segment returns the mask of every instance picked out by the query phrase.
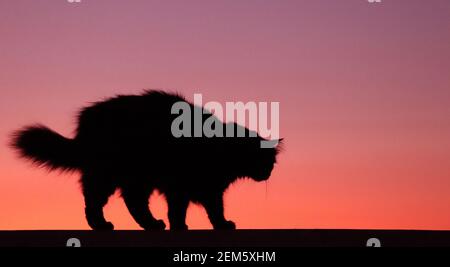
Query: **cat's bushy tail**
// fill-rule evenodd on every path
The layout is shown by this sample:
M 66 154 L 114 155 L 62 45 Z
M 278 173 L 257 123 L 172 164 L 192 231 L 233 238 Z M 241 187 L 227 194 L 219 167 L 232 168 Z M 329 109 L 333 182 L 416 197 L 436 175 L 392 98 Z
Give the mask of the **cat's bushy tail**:
M 39 166 L 45 167 L 51 170 L 59 169 L 65 171 L 77 170 L 78 166 L 78 155 L 75 143 L 73 139 L 69 139 L 42 125 L 32 125 L 34 126 L 29 126 L 15 132 L 12 139 L 11 146 L 19 152 L 20 156 L 28 159 Z

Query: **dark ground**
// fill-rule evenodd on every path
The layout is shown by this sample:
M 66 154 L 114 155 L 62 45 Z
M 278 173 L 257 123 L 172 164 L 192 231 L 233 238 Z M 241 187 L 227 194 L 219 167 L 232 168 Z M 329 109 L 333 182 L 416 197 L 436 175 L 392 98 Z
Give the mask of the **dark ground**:
M 98 232 L 81 230 L 29 231 L 0 231 L 0 247 L 26 246 L 31 247 L 43 246 L 48 247 L 65 247 L 69 238 L 77 238 L 81 243 L 81 247 L 118 247 L 237 247 L 250 247 L 254 248 L 261 247 L 349 247 L 365 247 L 369 238 L 379 238 L 382 247 L 409 246 L 450 246 L 450 231 L 380 230 L 313 230 L 305 229 L 303 230 L 248 230 L 226 231 L 197 230 L 176 232 L 164 231 L 159 232 L 131 231 Z

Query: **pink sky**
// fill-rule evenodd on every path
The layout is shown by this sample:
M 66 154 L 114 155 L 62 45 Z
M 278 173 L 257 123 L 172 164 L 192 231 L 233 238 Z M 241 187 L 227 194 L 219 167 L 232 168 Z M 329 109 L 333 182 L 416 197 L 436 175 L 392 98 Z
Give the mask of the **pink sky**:
M 76 110 L 90 102 L 119 93 L 138 93 L 144 88 L 159 88 L 179 91 L 191 100 L 194 93 L 202 93 L 205 101 L 280 101 L 280 133 L 285 139 L 285 149 L 267 185 L 247 181 L 232 185 L 226 196 L 226 214 L 241 228 L 365 228 L 450 229 L 450 0 L 386 0 L 372 5 L 364 0 L 330 1 L 321 0 L 165 1 L 84 0 L 71 4 L 64 0 L 33 1 L 32 0 L 0 1 L 0 212 L 0 229 L 88 229 L 83 212 L 83 201 L 76 174 L 47 173 L 19 160 L 7 145 L 9 133 L 25 124 L 40 122 L 68 136 L 73 133 Z M 116 229 L 138 229 L 121 200 L 115 195 L 106 208 L 106 217 L 116 225 Z M 193 228 L 210 228 L 203 208 L 190 206 L 187 223 Z M 152 211 L 156 216 L 166 220 L 166 205 L 156 195 Z

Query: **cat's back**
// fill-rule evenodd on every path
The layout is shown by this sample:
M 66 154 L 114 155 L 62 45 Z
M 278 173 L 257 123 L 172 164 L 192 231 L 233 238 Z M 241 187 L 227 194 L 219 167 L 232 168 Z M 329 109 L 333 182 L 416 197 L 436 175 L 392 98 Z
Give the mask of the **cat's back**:
M 144 126 L 150 124 L 156 124 L 172 120 L 171 111 L 172 106 L 177 102 L 187 102 L 181 95 L 155 90 L 146 90 L 143 94 L 137 95 L 118 95 L 92 104 L 82 109 L 78 115 L 78 125 L 77 132 L 80 133 L 94 129 L 98 129 L 116 127 L 135 127 L 139 125 Z

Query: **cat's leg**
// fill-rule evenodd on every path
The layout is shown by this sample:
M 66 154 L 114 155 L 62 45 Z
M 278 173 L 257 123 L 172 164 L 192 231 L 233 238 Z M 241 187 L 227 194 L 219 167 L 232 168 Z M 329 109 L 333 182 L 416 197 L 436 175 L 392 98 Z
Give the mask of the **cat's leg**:
M 189 204 L 189 198 L 181 194 L 166 194 L 166 196 L 168 207 L 168 217 L 170 224 L 170 230 L 187 230 L 188 228 L 185 222 L 187 209 Z
M 134 186 L 122 188 L 122 196 L 128 209 L 130 213 L 134 219 L 143 229 L 148 230 L 165 230 L 165 224 L 162 220 L 158 220 L 154 218 L 149 208 L 149 197 L 153 190 L 152 189 L 148 190 L 141 186 Z
M 83 191 L 85 202 L 85 213 L 87 221 L 90 227 L 94 230 L 113 230 L 114 228 L 113 224 L 105 220 L 103 212 L 103 208 L 106 204 L 109 197 L 115 192 L 115 187 L 112 183 L 101 177 L 84 173 L 81 180 L 82 182 Z
M 210 221 L 214 229 L 235 229 L 236 227 L 234 222 L 226 220 L 224 216 L 223 195 L 221 192 L 216 194 L 211 194 L 203 199 L 201 202 L 205 208 L 207 212 Z

